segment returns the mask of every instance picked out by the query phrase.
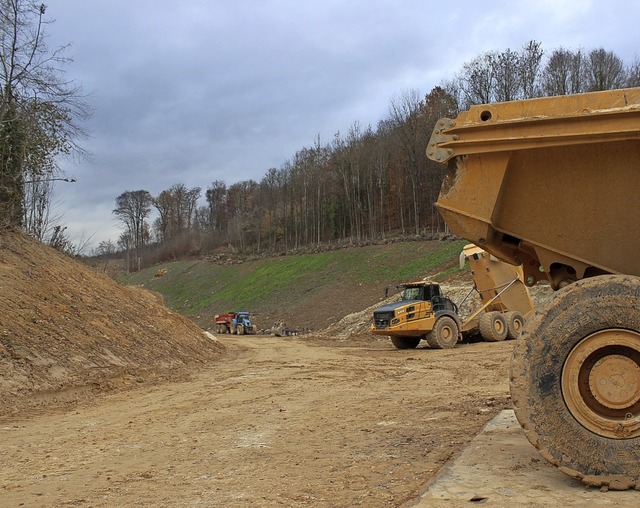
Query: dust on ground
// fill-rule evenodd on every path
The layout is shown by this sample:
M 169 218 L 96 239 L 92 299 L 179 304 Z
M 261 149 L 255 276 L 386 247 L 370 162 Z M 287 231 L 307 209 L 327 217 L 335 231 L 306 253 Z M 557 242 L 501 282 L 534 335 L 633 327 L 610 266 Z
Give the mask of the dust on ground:
M 283 338 L 263 336 L 207 336 L 191 322 L 167 310 L 156 296 L 140 289 L 125 287 L 17 233 L 4 231 L 0 237 L 0 403 L 1 460 L 0 506 L 332 506 L 399 506 L 412 504 L 439 469 L 460 451 L 498 411 L 510 407 L 507 373 L 513 342 L 462 344 L 451 350 L 395 350 L 388 339 L 369 335 L 370 309 L 349 316 L 325 333 Z

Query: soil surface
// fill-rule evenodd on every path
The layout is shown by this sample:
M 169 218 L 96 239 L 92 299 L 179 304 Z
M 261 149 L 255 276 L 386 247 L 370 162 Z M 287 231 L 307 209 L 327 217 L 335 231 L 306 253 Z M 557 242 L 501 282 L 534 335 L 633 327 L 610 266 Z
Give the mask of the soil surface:
M 70 411 L 49 408 L 49 414 L 26 412 L 0 423 L 2 476 L 0 483 L 0 506 L 133 506 L 400 506 L 413 503 L 441 467 L 467 444 L 497 412 L 509 406 L 507 368 L 513 342 L 462 344 L 451 350 L 395 350 L 387 339 L 364 338 L 330 344 L 325 339 L 219 336 L 226 349 L 225 361 L 203 368 L 188 381 L 158 385 L 106 395 L 77 405 Z
M 388 339 L 368 333 L 373 308 L 334 317 L 334 325 L 317 334 L 286 337 L 210 335 L 185 318 L 167 309 L 159 296 L 141 288 L 121 286 L 99 272 L 11 230 L 0 231 L 0 506 L 396 506 L 411 505 L 448 460 L 457 455 L 496 413 L 511 406 L 508 393 L 508 366 L 514 342 L 461 344 L 450 350 L 396 350 Z M 452 281 L 447 294 L 467 294 L 471 282 Z M 337 293 L 331 301 L 343 301 Z

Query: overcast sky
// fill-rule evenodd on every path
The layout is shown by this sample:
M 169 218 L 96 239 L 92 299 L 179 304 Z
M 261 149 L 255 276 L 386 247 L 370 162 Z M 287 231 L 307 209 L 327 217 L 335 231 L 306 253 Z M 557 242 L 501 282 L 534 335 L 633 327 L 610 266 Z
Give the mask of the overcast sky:
M 122 230 L 112 213 L 116 197 L 126 191 L 145 189 L 155 196 L 177 183 L 206 190 L 213 180 L 223 179 L 228 185 L 245 179 L 260 180 L 270 167 L 279 168 L 301 148 L 312 145 L 317 134 L 325 143 L 338 131 L 345 133 L 354 122 L 374 126 L 387 116 L 390 100 L 410 88 L 425 94 L 444 80 L 452 79 L 466 62 L 487 51 L 518 50 L 531 39 L 541 42 L 544 50 L 606 48 L 629 63 L 640 53 L 640 0 L 494 0 L 490 1 L 366 0 L 47 0 L 47 16 L 56 21 L 48 27 L 50 49 L 69 43 L 66 55 L 74 60 L 66 69 L 66 76 L 82 85 L 95 112 L 85 126 L 91 137 L 81 144 L 93 157 L 80 163 L 60 161 L 66 176 L 77 179 L 77 183 L 56 183 L 54 208 L 74 243 L 91 237 L 91 248 L 108 239 L 116 241 Z

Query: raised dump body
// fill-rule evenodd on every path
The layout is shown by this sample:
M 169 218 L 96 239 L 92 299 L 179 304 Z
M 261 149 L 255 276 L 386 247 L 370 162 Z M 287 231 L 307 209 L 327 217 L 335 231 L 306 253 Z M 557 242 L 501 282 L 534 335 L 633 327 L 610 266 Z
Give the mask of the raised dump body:
M 504 263 L 477 246 L 471 244 L 465 246 L 460 256 L 460 262 L 461 268 L 467 260 L 472 272 L 474 287 L 480 297 L 482 304 L 486 304 L 484 312 L 505 312 L 516 311 L 527 317 L 533 312 L 533 304 L 529 292 L 523 285 L 523 277 L 521 268 Z
M 515 348 L 511 370 L 511 393 L 517 416 L 528 438 L 548 461 L 587 484 L 617 489 L 640 488 L 640 277 L 640 199 L 640 88 L 629 89 L 474 106 L 454 119 L 442 119 L 437 124 L 427 148 L 428 158 L 449 164 L 437 206 L 452 231 L 503 260 L 523 267 L 528 286 L 547 278 L 555 289 L 563 288 L 528 321 Z
M 639 230 L 640 206 L 637 193 L 640 189 L 640 88 L 476 106 L 458 116 L 455 120 L 443 119 L 437 124 L 427 150 L 429 158 L 442 162 L 450 161 L 437 206 L 451 230 L 504 260 L 523 265 L 528 284 L 548 277 L 555 288 L 568 281 L 603 273 L 640 274 L 639 237 L 633 233 Z

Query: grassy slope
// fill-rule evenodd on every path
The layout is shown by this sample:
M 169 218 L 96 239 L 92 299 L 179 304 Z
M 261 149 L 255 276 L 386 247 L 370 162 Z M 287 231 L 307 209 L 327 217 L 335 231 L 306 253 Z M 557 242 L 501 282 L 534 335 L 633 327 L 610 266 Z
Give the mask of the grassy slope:
M 347 314 L 361 310 L 376 302 L 383 293 L 384 287 L 406 281 L 428 277 L 435 279 L 456 270 L 458 257 L 465 241 L 423 241 L 396 243 L 344 249 L 338 251 L 274 257 L 231 265 L 219 265 L 207 260 L 184 260 L 163 264 L 128 276 L 124 282 L 131 284 L 140 284 L 163 295 L 167 306 L 187 316 L 205 328 L 210 327 L 215 313 L 237 310 L 248 310 L 255 313 L 258 326 L 266 329 L 275 321 L 284 320 L 290 327 L 318 329 Z M 153 277 L 161 267 L 168 270 L 163 277 Z

